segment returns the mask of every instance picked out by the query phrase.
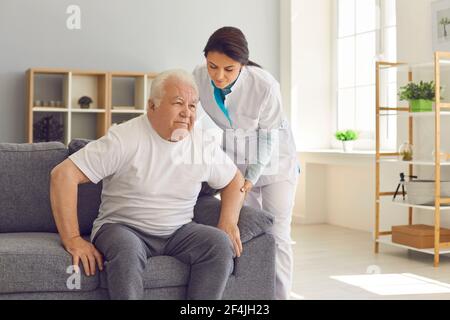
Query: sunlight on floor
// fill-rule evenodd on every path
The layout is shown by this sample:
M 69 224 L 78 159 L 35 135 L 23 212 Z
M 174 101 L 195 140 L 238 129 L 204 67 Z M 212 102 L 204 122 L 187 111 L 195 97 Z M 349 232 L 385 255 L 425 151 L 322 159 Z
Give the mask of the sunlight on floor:
M 294 292 L 291 292 L 290 295 L 290 300 L 301 300 L 305 299 L 304 296 L 302 296 Z
M 450 293 L 450 284 L 445 283 L 408 273 L 404 273 L 400 274 L 380 274 L 360 275 L 338 276 L 330 276 L 330 278 L 351 285 L 356 286 L 373 293 L 380 295 L 401 295 L 424 294 Z

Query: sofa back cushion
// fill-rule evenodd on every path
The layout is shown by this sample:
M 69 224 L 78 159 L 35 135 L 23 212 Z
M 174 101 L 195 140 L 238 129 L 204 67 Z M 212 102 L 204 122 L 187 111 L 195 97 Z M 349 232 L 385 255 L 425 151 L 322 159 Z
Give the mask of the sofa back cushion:
M 22 144 L 0 143 L 0 233 L 15 232 L 57 232 L 56 226 L 51 209 L 50 198 L 50 173 L 53 168 L 68 157 L 69 151 L 65 145 L 59 142 L 44 142 L 46 143 Z M 102 182 L 96 185 L 92 183 L 83 184 L 78 187 L 78 219 L 81 235 L 87 235 L 91 233 L 93 222 L 97 216 L 101 200 Z M 74 152 L 84 146 L 88 141 L 77 141 L 71 144 L 70 152 Z
M 51 209 L 49 192 L 50 180 L 50 173 L 53 168 L 67 157 L 68 151 L 64 144 L 57 142 L 44 142 L 46 143 L 24 144 L 20 144 L 0 143 L 0 233 L 13 232 L 57 232 Z
M 98 217 L 99 209 L 101 203 L 102 181 L 97 184 L 89 183 L 79 185 L 78 190 L 78 217 L 80 229 L 81 234 L 86 235 L 90 234 L 92 230 L 94 220 Z M 82 139 L 75 139 L 70 142 L 68 147 L 69 155 L 77 151 L 82 148 L 92 140 Z
M 265 233 L 269 233 L 272 229 L 274 218 L 272 214 L 265 211 L 256 209 L 248 206 L 243 206 L 240 212 L 238 224 L 240 234 L 241 242 L 245 243 Z M 194 211 L 194 220 L 198 223 L 214 226 L 217 226 L 220 217 L 221 209 L 221 201 L 215 197 L 210 195 L 205 195 L 198 198 Z

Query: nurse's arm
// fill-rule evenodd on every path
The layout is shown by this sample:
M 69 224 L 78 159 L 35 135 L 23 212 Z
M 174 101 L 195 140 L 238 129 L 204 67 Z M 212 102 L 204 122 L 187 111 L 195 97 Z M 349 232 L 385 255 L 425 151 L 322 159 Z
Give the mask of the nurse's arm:
M 236 255 L 239 257 L 242 252 L 242 243 L 241 243 L 239 230 L 237 225 L 239 218 L 240 211 L 242 207 L 245 195 L 245 193 L 240 190 L 245 180 L 240 171 L 236 169 L 236 174 L 229 184 L 221 190 L 221 211 L 219 221 L 217 227 L 227 233 L 230 237 L 234 247 Z

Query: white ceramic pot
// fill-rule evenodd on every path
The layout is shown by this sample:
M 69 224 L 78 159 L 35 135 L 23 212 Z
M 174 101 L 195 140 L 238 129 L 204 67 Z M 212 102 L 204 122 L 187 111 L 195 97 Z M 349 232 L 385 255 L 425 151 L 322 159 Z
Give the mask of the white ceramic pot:
M 344 152 L 351 152 L 353 149 L 354 142 L 353 140 L 351 141 L 342 141 L 343 145 L 343 148 Z

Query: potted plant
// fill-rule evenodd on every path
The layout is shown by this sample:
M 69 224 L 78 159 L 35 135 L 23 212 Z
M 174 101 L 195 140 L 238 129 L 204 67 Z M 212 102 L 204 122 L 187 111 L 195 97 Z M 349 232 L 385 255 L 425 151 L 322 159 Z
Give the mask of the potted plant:
M 411 106 L 411 112 L 423 112 L 432 111 L 432 103 L 435 99 L 435 85 L 434 81 L 426 82 L 421 81 L 418 83 L 410 82 L 405 86 L 401 87 L 399 92 L 400 100 L 405 101 L 409 101 Z
M 82 96 L 78 101 L 78 103 L 82 109 L 86 109 L 90 108 L 90 105 L 93 101 L 90 97 L 86 96 Z
M 336 139 L 340 141 L 342 141 L 343 147 L 344 152 L 350 152 L 354 149 L 353 148 L 354 141 L 358 139 L 358 134 L 356 131 L 352 130 L 348 130 L 344 131 L 337 131 L 335 134 Z

